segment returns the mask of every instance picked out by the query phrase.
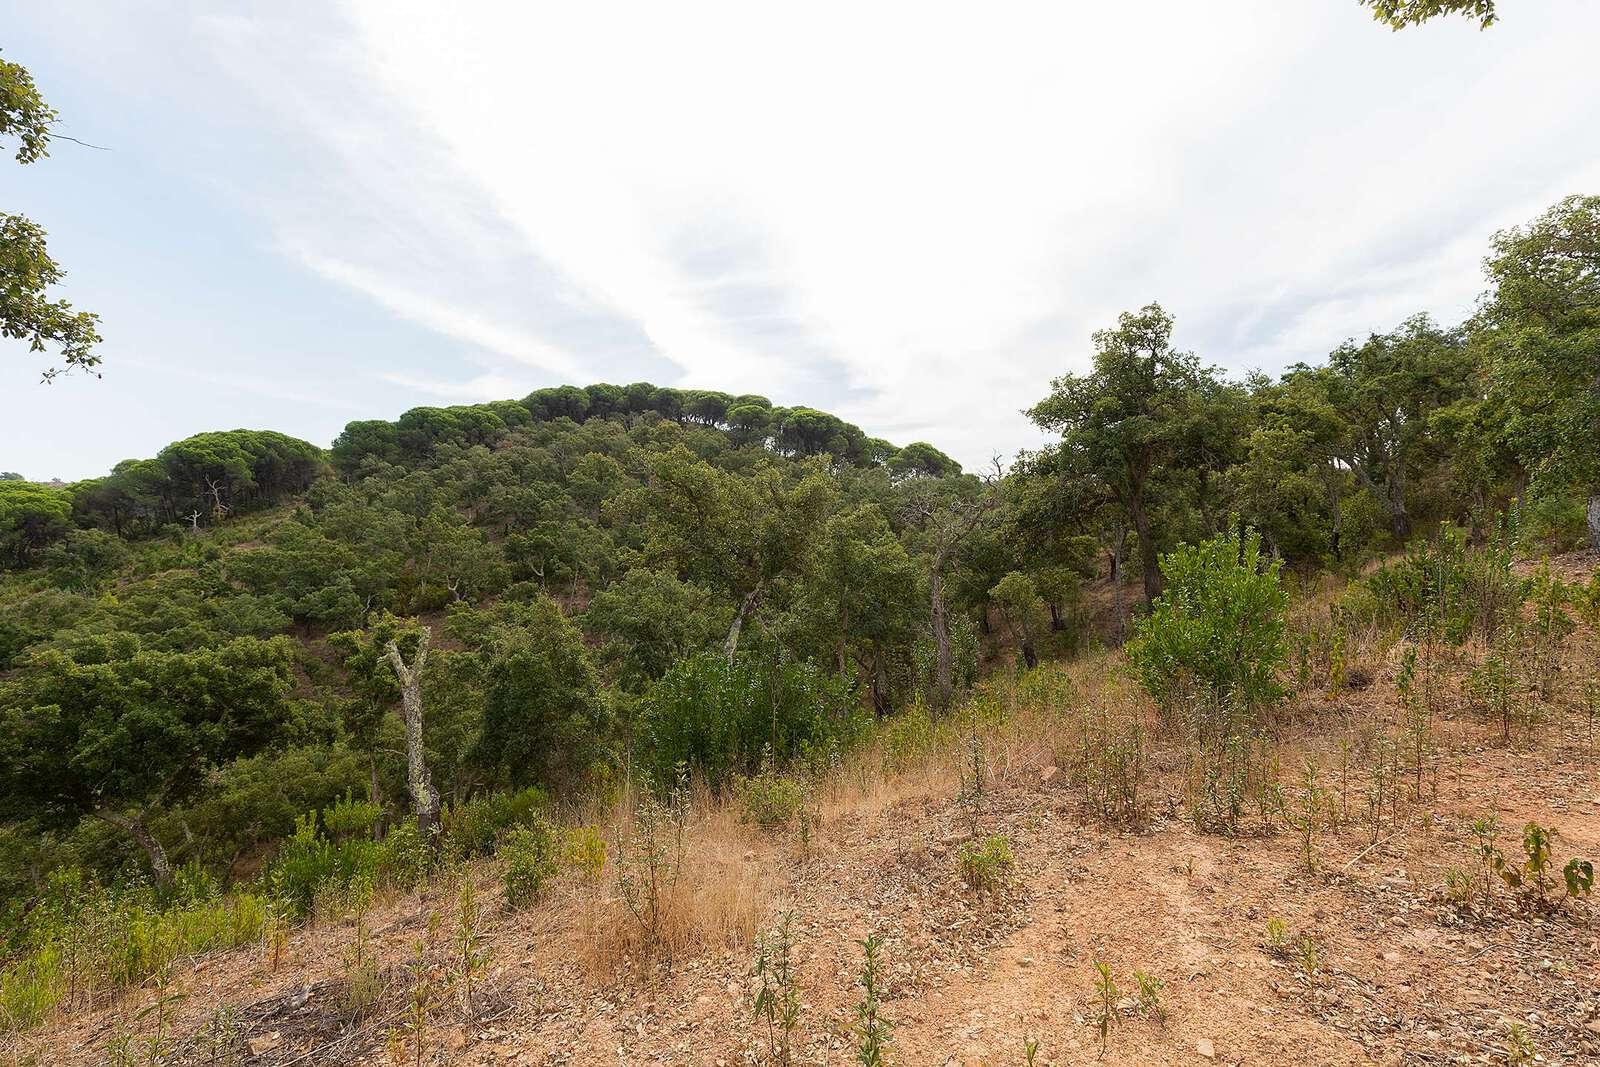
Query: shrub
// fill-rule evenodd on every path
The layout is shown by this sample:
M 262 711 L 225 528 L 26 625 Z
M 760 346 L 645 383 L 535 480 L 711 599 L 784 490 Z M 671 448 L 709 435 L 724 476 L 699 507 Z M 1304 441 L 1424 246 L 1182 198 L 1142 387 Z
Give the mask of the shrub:
M 769 766 L 764 766 L 761 773 L 743 783 L 741 799 L 744 819 L 768 830 L 777 829 L 788 825 L 806 801 L 806 791 L 804 785 L 792 778 L 774 773 Z
M 971 889 L 980 894 L 986 891 L 993 894 L 1002 889 L 1014 867 L 1014 859 L 1007 839 L 1003 834 L 992 835 L 980 842 L 969 842 L 958 851 L 958 866 L 962 879 Z
M 1225 534 L 1197 545 L 1184 545 L 1161 558 L 1166 588 L 1127 646 L 1132 672 L 1160 705 L 1169 710 L 1196 690 L 1210 707 L 1253 709 L 1275 704 L 1284 695 L 1276 674 L 1286 661 L 1285 628 L 1287 597 L 1279 581 L 1280 562 L 1261 559 L 1259 535 L 1250 531 L 1243 539 Z
M 566 865 L 582 873 L 590 879 L 598 879 L 604 868 L 607 852 L 605 840 L 596 827 L 586 825 L 568 830 L 565 841 L 564 861 Z
M 527 822 L 512 829 L 501 844 L 500 853 L 505 863 L 503 878 L 506 902 L 510 907 L 519 908 L 535 901 L 542 895 L 547 882 L 556 873 L 559 841 L 555 827 L 541 815 L 534 815 Z
M 447 807 L 441 817 L 441 851 L 448 860 L 458 861 L 495 854 L 498 839 L 515 826 L 526 825 L 541 815 L 548 805 L 547 797 L 542 790 L 532 787 L 512 792 L 483 793 Z
M 854 739 L 865 726 L 840 680 L 809 663 L 794 663 L 744 653 L 729 662 L 719 655 L 704 654 L 682 660 L 650 689 L 643 702 L 643 738 L 636 756 L 657 787 L 671 784 L 682 765 L 716 790 L 758 770 L 766 751 L 777 769 L 820 757 L 834 746 Z

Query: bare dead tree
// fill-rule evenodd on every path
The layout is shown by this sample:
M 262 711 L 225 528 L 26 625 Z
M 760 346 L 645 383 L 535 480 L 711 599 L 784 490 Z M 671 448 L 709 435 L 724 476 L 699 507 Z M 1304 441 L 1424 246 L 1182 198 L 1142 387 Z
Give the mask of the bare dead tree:
M 391 639 L 385 647 L 386 657 L 401 685 L 402 713 L 406 736 L 407 782 L 419 833 L 431 848 L 437 845 L 440 814 L 440 798 L 434 787 L 430 771 L 427 765 L 423 740 L 423 710 L 421 692 L 421 677 L 426 661 L 432 631 L 424 625 L 411 664 L 406 664 L 395 640 Z

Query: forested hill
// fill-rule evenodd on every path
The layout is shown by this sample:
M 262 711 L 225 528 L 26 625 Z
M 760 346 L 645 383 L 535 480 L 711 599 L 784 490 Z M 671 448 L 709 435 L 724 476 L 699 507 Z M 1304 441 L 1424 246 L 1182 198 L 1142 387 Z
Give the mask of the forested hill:
M 703 652 L 719 664 L 733 648 L 786 664 L 779 673 L 797 690 L 830 686 L 836 711 L 856 696 L 884 712 L 909 700 L 929 637 L 928 543 L 940 520 L 979 496 L 980 482 L 925 442 L 898 448 L 820 410 L 774 407 L 764 398 L 640 385 L 544 389 L 521 401 L 410 411 L 396 421 L 352 422 L 328 450 L 270 431 L 201 433 L 74 486 L 0 481 L 0 711 L 11 875 L 38 868 L 39 850 L 64 849 L 103 868 L 144 849 L 225 874 L 261 843 L 291 833 L 295 818 L 352 790 L 403 807 L 408 796 L 395 679 L 380 653 L 391 636 L 408 649 L 428 625 L 435 641 L 425 685 L 428 766 L 445 799 L 490 787 L 587 788 L 628 762 L 637 699 L 672 667 Z M 693 755 L 682 738 L 664 765 Z M 955 582 L 958 609 L 978 595 Z

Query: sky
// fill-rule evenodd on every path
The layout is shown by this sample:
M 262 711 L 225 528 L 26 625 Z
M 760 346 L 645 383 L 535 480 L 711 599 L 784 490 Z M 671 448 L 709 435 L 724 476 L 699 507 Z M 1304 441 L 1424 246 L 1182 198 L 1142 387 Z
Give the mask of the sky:
M 327 445 L 348 420 L 395 417 L 412 406 L 516 398 L 549 384 L 641 381 L 751 393 L 831 411 L 896 444 L 928 439 L 974 469 L 1042 442 L 1022 412 L 1060 375 L 1089 367 L 1092 331 L 1153 300 L 1177 317 L 1176 344 L 1236 375 L 1319 359 L 1345 339 L 1389 329 L 1418 310 L 1454 324 L 1474 309 L 1488 238 L 1571 193 L 1600 193 L 1600 108 L 1593 106 L 1600 3 L 1504 0 L 1502 21 L 1486 32 L 1452 19 L 1393 34 L 1353 0 L 1130 0 L 1114 4 L 1012 3 L 490 3 L 351 0 L 274 3 L 0 0 L 0 56 L 28 67 L 68 133 L 105 151 L 58 141 L 49 158 L 24 168 L 0 157 L 0 208 L 40 222 L 68 276 L 59 294 L 102 317 L 104 373 L 37 384 L 44 361 L 20 342 L 0 340 L 0 467 L 35 479 L 91 477 L 203 429 L 269 428 Z

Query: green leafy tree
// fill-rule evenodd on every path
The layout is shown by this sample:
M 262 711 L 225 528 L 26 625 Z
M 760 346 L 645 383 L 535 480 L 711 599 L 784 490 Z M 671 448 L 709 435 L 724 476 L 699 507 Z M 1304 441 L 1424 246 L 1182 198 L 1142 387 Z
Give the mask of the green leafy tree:
M 1167 587 L 1137 630 L 1127 649 L 1131 669 L 1157 702 L 1170 704 L 1196 690 L 1209 706 L 1250 710 L 1270 706 L 1282 698 L 1278 674 L 1285 660 L 1286 593 L 1279 582 L 1280 563 L 1262 558 L 1259 535 L 1251 531 L 1243 537 L 1222 534 L 1201 544 L 1184 544 L 1162 558 Z
M 803 559 L 808 538 L 832 504 L 831 482 L 819 467 L 807 466 L 794 479 L 770 465 L 741 476 L 696 459 L 683 447 L 656 458 L 641 502 L 648 527 L 647 557 L 678 562 L 686 578 L 727 592 L 736 608 L 723 648 L 729 660 L 737 651 L 742 628 L 760 606 L 775 580 L 796 571 Z
M 1002 615 L 1017 642 L 1026 666 L 1031 669 L 1039 662 L 1034 642 L 1049 619 L 1047 606 L 1032 577 L 1013 570 L 991 589 L 991 595 L 1000 607 Z
M 582 618 L 586 630 L 608 639 L 603 651 L 604 661 L 615 666 L 617 683 L 630 692 L 642 692 L 681 658 L 715 647 L 728 630 L 730 611 L 707 590 L 667 572 L 635 567 L 607 588 L 595 594 Z
M 1485 269 L 1493 286 L 1481 316 L 1489 363 L 1489 398 L 1503 414 L 1504 440 L 1539 489 L 1552 493 L 1575 492 L 1587 501 L 1588 530 L 1593 545 L 1600 547 L 1600 387 L 1600 196 L 1574 196 L 1563 200 L 1533 222 L 1496 235 Z
M 263 750 L 277 738 L 287 716 L 286 698 L 293 684 L 293 651 L 288 641 L 239 639 L 213 649 L 181 653 L 139 651 L 103 662 L 80 662 L 61 652 L 44 652 L 0 686 L 0 816 L 64 829 L 89 816 L 121 829 L 145 851 L 157 882 L 169 882 L 172 868 L 164 846 L 149 829 L 153 816 L 195 794 L 218 764 Z
M 1027 412 L 1040 428 L 1061 434 L 1061 443 L 1033 463 L 1034 473 L 1051 476 L 1084 514 L 1110 503 L 1125 515 L 1137 540 L 1147 602 L 1161 592 L 1157 510 L 1163 497 L 1163 477 L 1179 468 L 1211 469 L 1225 437 L 1238 433 L 1222 414 L 1238 407 L 1237 390 L 1225 384 L 1214 369 L 1202 367 L 1194 356 L 1172 348 L 1173 318 L 1156 303 L 1122 315 L 1116 328 L 1094 333 L 1093 371 L 1086 375 L 1067 375 L 1053 381 L 1051 394 Z
M 1445 457 L 1442 442 L 1428 431 L 1432 416 L 1470 394 L 1476 378 L 1461 332 L 1441 329 L 1427 315 L 1416 315 L 1389 334 L 1373 334 L 1363 343 L 1348 342 L 1332 352 L 1326 367 L 1293 369 L 1285 380 L 1290 389 L 1320 393 L 1319 401 L 1339 419 L 1336 458 L 1385 509 L 1394 538 L 1404 541 L 1413 532 L 1413 504 L 1421 481 L 1437 473 Z
M 35 561 L 46 547 L 67 534 L 70 527 L 72 508 L 71 497 L 67 490 L 31 482 L 8 480 L 0 483 L 0 559 L 8 566 L 22 568 Z
M 100 341 L 97 315 L 74 310 L 68 301 L 48 299 L 48 290 L 62 280 L 64 272 L 48 253 L 45 230 L 21 215 L 0 213 L 0 336 L 27 341 L 31 352 L 45 352 L 54 345 L 63 366 L 45 368 L 43 378 L 47 382 L 65 370 L 94 368 L 102 358 L 93 350 Z M 47 155 L 57 112 L 44 102 L 27 69 L 0 58 L 0 139 L 16 138 L 15 160 L 26 166 Z
M 580 631 L 572 624 L 554 601 L 542 596 L 529 604 L 510 606 L 491 646 L 486 650 L 485 695 L 482 733 L 475 760 L 508 784 L 570 787 L 581 783 L 596 763 L 606 758 L 611 726 L 611 706 L 589 659 Z

